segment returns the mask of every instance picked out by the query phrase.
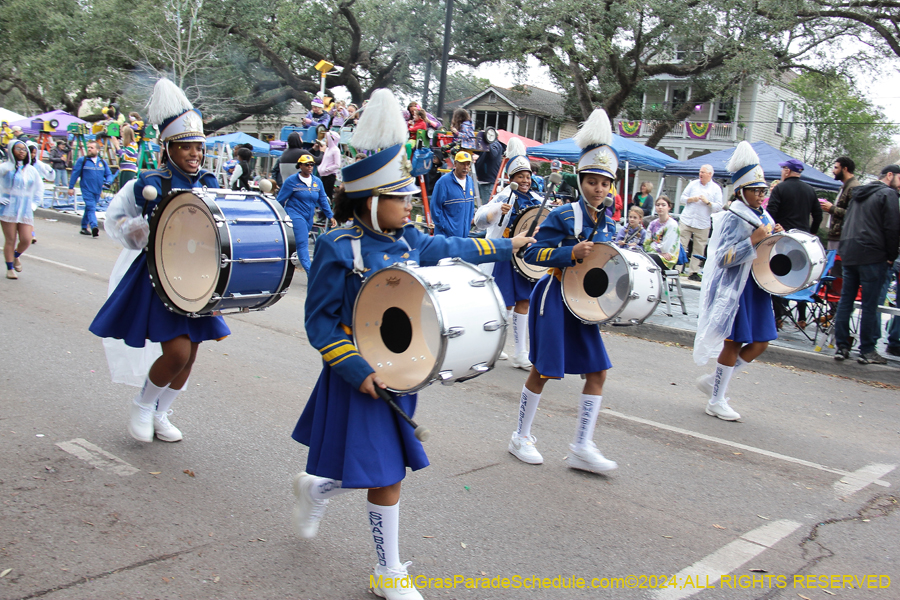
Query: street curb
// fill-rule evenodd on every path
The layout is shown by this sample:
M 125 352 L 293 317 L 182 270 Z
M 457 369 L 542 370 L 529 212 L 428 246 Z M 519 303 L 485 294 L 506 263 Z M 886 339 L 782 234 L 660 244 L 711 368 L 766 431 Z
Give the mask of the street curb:
M 900 371 L 897 367 L 881 365 L 861 365 L 854 359 L 847 361 L 834 361 L 832 352 L 826 351 L 822 353 L 809 352 L 770 345 L 759 361 L 785 367 L 792 367 L 835 376 L 900 386 Z M 648 323 L 638 326 L 610 327 L 608 331 L 657 342 L 675 343 L 692 349 L 695 333 L 692 331 Z
M 45 208 L 38 208 L 34 210 L 35 217 L 47 219 L 56 219 L 54 220 L 80 225 L 82 220 L 82 216 L 78 214 L 74 214 Z M 104 220 L 98 216 L 98 223 L 102 224 Z

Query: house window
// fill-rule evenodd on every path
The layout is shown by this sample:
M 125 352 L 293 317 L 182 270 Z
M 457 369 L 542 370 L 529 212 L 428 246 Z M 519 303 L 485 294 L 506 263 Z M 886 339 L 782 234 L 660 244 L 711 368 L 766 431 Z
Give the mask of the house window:
M 687 102 L 687 90 L 683 89 L 676 89 L 672 91 L 672 98 L 670 110 L 673 112 L 677 111 L 681 106 Z
M 776 134 L 782 134 L 783 125 L 784 121 L 786 104 L 785 101 L 779 101 L 777 117 L 776 126 L 775 130 Z
M 496 104 L 497 101 L 497 97 L 495 93 L 491 92 L 488 96 L 487 101 L 488 104 Z
M 735 104 L 733 99 L 726 100 L 719 100 L 716 118 L 717 122 L 728 123 L 735 121 Z
M 493 127 L 497 129 L 501 129 L 508 130 L 508 112 L 502 111 L 478 111 L 475 117 L 474 123 L 476 131 L 480 131 L 488 127 Z

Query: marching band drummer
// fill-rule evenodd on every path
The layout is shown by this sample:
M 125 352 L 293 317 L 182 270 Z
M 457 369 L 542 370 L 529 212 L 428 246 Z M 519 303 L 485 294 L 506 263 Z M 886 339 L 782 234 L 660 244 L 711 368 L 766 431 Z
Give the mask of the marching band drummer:
M 751 267 L 756 256 L 755 245 L 774 232 L 784 231 L 760 205 L 768 189 L 757 153 L 747 141 L 739 143 L 726 168 L 732 175 L 736 206 L 712 216 L 715 221 L 702 280 L 700 309 L 693 353 L 694 360 L 700 366 L 718 354 L 715 372 L 698 378 L 697 385 L 708 398 L 706 414 L 728 421 L 738 420 L 741 416 L 729 406 L 726 394 L 729 382 L 735 368 L 751 362 L 765 351 L 770 341 L 778 338 L 771 295 L 759 287 L 751 275 Z M 762 224 L 756 228 L 734 213 L 738 210 L 752 212 Z
M 542 223 L 535 242 L 525 253 L 525 262 L 552 268 L 536 285 L 532 294 L 529 321 L 531 340 L 530 360 L 533 364 L 521 394 L 517 428 L 508 445 L 508 451 L 522 461 L 531 464 L 542 464 L 543 458 L 536 448 L 531 428 L 544 386 L 549 379 L 562 379 L 565 374 L 583 374 L 586 380 L 581 396 L 575 437 L 565 461 L 569 467 L 601 474 L 617 468 L 617 463 L 602 456 L 592 440 L 595 424 L 600 410 L 606 373 L 611 366 L 598 326 L 584 324 L 573 315 L 564 304 L 561 288 L 561 270 L 590 255 L 595 242 L 587 241 L 593 230 L 597 241 L 610 241 L 615 233 L 615 223 L 607 217 L 605 209 L 612 201 L 610 190 L 617 171 L 618 155 L 611 146 L 612 138 L 611 126 L 606 111 L 597 108 L 574 138 L 582 151 L 577 168 L 581 200 L 555 208 Z
M 398 261 L 413 261 L 429 266 L 446 257 L 457 257 L 475 263 L 510 259 L 513 250 L 534 239 L 522 236 L 514 239 L 488 240 L 425 235 L 408 223 L 411 207 L 411 195 L 418 192 L 404 148 L 408 134 L 397 100 L 389 90 L 375 90 L 354 134 L 354 147 L 370 150 L 384 149 L 342 169 L 344 187 L 335 193 L 335 214 L 341 223 L 353 218 L 353 224 L 333 230 L 319 237 L 310 273 L 305 310 L 305 323 L 309 342 L 323 354 L 323 370 L 291 437 L 309 447 L 306 471 L 294 476 L 293 489 L 296 500 L 292 521 L 298 534 L 307 539 L 315 536 L 329 498 L 352 489 L 368 489 L 366 519 L 372 532 L 378 561 L 373 592 L 383 598 L 415 600 L 422 598 L 407 575 L 407 564 L 399 561 L 399 489 L 408 469 L 417 470 L 429 465 L 421 442 L 415 438 L 413 428 L 399 418 L 375 392 L 375 386 L 386 387 L 355 347 L 351 329 L 355 300 L 366 276 Z M 396 401 L 411 416 L 416 408 L 417 394 L 399 396 Z
M 151 442 L 154 436 L 166 442 L 179 442 L 183 435 L 168 419 L 170 407 L 186 383 L 201 341 L 222 339 L 231 333 L 221 316 L 192 318 L 169 311 L 152 288 L 146 251 L 139 254 L 98 313 L 89 330 L 100 337 L 120 339 L 131 348 L 143 348 L 147 340 L 161 343 L 162 355 L 151 366 L 141 391 L 130 405 L 129 433 L 140 442 Z M 150 100 L 149 115 L 152 122 L 160 124 L 160 143 L 164 146 L 159 169 L 144 171 L 117 195 L 124 208 L 115 214 L 107 212 L 106 232 L 128 248 L 141 249 L 147 245 L 149 228 L 146 217 L 171 190 L 219 186 L 215 176 L 201 167 L 205 137 L 201 115 L 174 83 L 164 78 L 157 82 Z
M 524 143 L 519 138 L 511 137 L 506 149 L 507 164 L 507 174 L 510 181 L 518 186 L 515 192 L 508 185 L 498 192 L 491 200 L 476 211 L 475 218 L 475 228 L 479 230 L 487 229 L 487 239 L 510 238 L 511 228 L 519 215 L 526 207 L 541 205 L 541 196 L 531 191 L 531 166 L 526 154 Z M 507 310 L 511 312 L 515 346 L 515 353 L 511 361 L 513 367 L 527 370 L 531 368 L 526 344 L 529 300 L 534 284 L 516 271 L 511 262 L 501 261 L 485 265 L 481 268 L 488 274 L 492 274 L 504 300 Z

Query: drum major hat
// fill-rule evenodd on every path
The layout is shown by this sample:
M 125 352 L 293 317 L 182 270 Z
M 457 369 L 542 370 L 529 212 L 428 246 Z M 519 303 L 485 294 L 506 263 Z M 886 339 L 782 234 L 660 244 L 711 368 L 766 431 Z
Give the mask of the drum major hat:
M 526 155 L 526 149 L 522 140 L 516 137 L 511 137 L 508 142 L 505 155 L 508 160 L 506 168 L 507 176 L 511 178 L 515 174 L 522 171 L 531 171 L 531 166 L 530 161 Z
M 615 180 L 618 167 L 618 155 L 611 145 L 613 139 L 611 127 L 607 113 L 602 109 L 595 109 L 588 119 L 575 136 L 575 142 L 582 150 L 576 170 L 577 173 L 595 173 Z
M 195 109 L 182 90 L 175 84 L 167 78 L 162 78 L 155 85 L 149 104 L 149 118 L 152 123 L 159 125 L 160 133 L 159 138 L 161 142 L 180 141 L 190 142 L 205 141 L 206 137 L 203 130 L 202 116 L 199 110 Z
M 757 153 L 747 141 L 742 141 L 736 148 L 726 167 L 727 170 L 732 173 L 732 183 L 736 191 L 746 187 L 767 187 L 763 170 Z
M 352 199 L 383 195 L 397 195 L 404 196 L 420 192 L 411 173 L 411 164 L 406 154 L 405 145 L 409 135 L 399 102 L 390 90 L 381 89 L 374 91 L 354 131 L 352 143 L 355 148 L 377 152 L 362 160 L 342 168 L 345 194 Z

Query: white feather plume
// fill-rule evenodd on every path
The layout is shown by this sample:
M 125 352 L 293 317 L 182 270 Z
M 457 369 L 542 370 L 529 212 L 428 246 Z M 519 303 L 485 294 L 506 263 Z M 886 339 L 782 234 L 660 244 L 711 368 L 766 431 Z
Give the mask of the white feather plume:
M 517 156 L 522 156 L 526 155 L 526 148 L 523 141 L 517 137 L 511 137 L 508 142 L 505 154 L 505 156 L 508 160 Z
M 738 144 L 725 169 L 732 174 L 749 165 L 759 164 L 760 162 L 758 155 L 749 142 L 743 141 Z
M 593 146 L 600 145 L 611 145 L 613 140 L 611 126 L 609 118 L 604 109 L 595 109 L 586 122 L 585 121 L 574 138 L 576 145 L 583 149 Z
M 167 78 L 162 78 L 155 85 L 148 105 L 148 115 L 151 123 L 160 124 L 167 119 L 181 114 L 194 108 L 184 93 L 177 85 Z
M 368 150 L 378 150 L 405 143 L 409 137 L 409 131 L 403 118 L 401 106 L 393 93 L 387 89 L 379 89 L 374 91 L 369 101 L 365 107 L 353 134 L 352 145 L 356 148 Z

